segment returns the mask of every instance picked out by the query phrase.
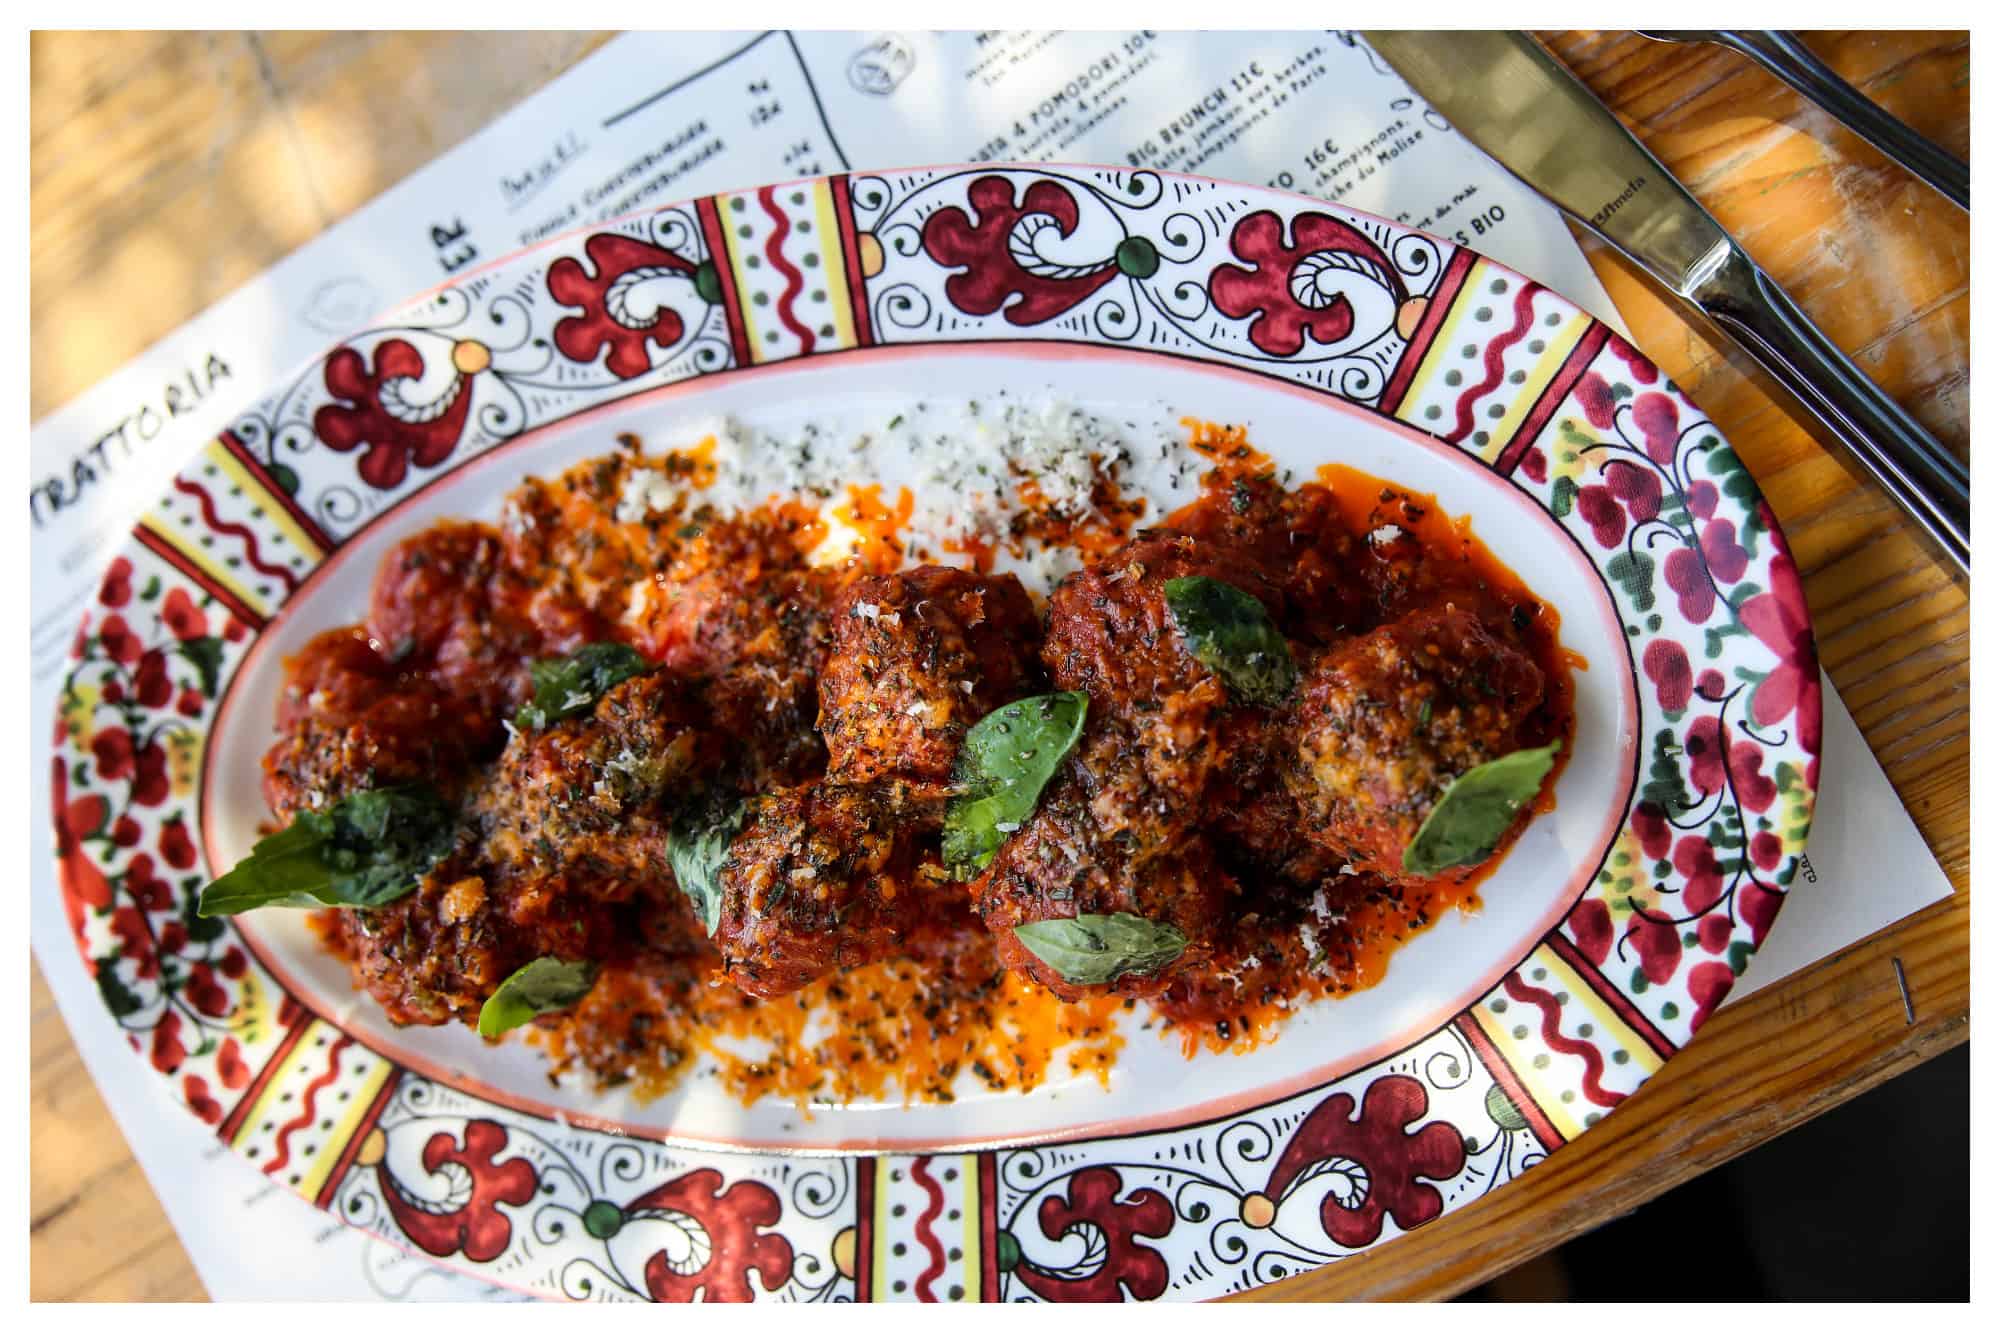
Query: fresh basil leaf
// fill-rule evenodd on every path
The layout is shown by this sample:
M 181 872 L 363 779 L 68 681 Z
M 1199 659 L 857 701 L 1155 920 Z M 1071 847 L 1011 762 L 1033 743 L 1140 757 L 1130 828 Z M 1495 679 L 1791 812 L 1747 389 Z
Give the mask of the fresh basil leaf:
M 1019 699 L 989 713 L 969 729 L 957 757 L 953 778 L 957 790 L 945 808 L 942 856 L 951 873 L 963 880 L 984 869 L 1010 834 L 1031 818 L 1042 790 L 1080 737 L 1088 709 L 1088 696 L 1082 692 L 1072 691 Z
M 1193 576 L 1167 580 L 1164 591 L 1169 612 L 1196 659 L 1220 676 L 1230 691 L 1244 701 L 1269 706 L 1282 702 L 1295 687 L 1299 674 L 1288 643 L 1257 598 L 1231 585 L 1212 578 Z
M 712 937 L 719 924 L 723 899 L 719 876 L 733 840 L 745 821 L 749 804 L 744 801 L 718 801 L 705 804 L 683 813 L 670 832 L 668 849 L 670 864 L 680 887 L 701 918 L 707 934 Z
M 1467 770 L 1448 786 L 1407 847 L 1402 860 L 1405 871 L 1426 876 L 1484 861 L 1513 823 L 1520 809 L 1537 795 L 1561 745 L 1559 740 L 1541 748 L 1517 751 Z
M 529 962 L 508 976 L 482 1006 L 477 1029 L 481 1037 L 492 1038 L 531 1021 L 535 1016 L 568 1009 L 582 999 L 593 986 L 599 965 L 588 961 L 568 961 L 545 956 Z
M 530 673 L 534 688 L 532 700 L 516 711 L 515 725 L 524 730 L 542 729 L 558 721 L 585 713 L 604 693 L 648 669 L 648 661 L 629 646 L 614 641 L 589 644 L 565 657 L 539 660 L 531 665 Z
M 1174 962 L 1187 949 L 1188 937 L 1175 926 L 1127 913 L 1104 915 L 1083 914 L 1073 918 L 1052 918 L 1014 926 L 1015 938 L 1066 981 L 1078 985 L 1105 985 L 1126 974 L 1153 975 Z
M 301 810 L 289 828 L 260 840 L 240 864 L 202 889 L 197 910 L 202 918 L 228 915 L 265 906 L 312 908 L 325 906 L 380 907 L 414 891 L 421 876 L 452 850 L 456 837 L 455 812 L 430 788 L 413 785 L 353 793 L 323 812 Z

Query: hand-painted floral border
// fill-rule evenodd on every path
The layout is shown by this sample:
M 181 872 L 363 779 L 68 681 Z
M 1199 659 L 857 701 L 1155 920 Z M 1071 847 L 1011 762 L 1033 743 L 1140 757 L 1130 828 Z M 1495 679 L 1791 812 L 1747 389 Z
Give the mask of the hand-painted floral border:
M 1309 199 L 1148 171 L 999 165 L 819 179 L 702 199 L 553 241 L 443 288 L 333 350 L 247 412 L 173 481 L 111 564 L 76 639 L 53 745 L 54 811 L 64 909 L 110 1020 L 197 1116 L 263 1171 L 345 1220 L 493 1281 L 575 1299 L 1084 1300 L 1207 1296 L 1259 1285 L 1379 1244 L 1509 1180 L 1606 1114 L 1693 1036 L 1764 938 L 1799 863 L 1818 781 L 1819 673 L 1799 579 L 1752 477 L 1698 409 L 1620 338 L 1547 289 L 1446 241 Z M 980 1153 L 819 1159 L 691 1151 L 578 1129 L 492 1104 L 398 1066 L 298 1005 L 225 926 L 191 912 L 206 875 L 194 829 L 207 722 L 249 644 L 315 565 L 412 489 L 519 434 L 663 384 L 791 358 L 892 344 L 1012 340 L 1085 342 L 1213 361 L 1302 384 L 1424 431 L 1465 451 L 1540 502 L 1595 560 L 1623 620 L 1642 685 L 1642 771 L 1629 817 L 1575 908 L 1493 991 L 1434 1033 L 1374 1066 L 1250 1112 L 1157 1132 Z

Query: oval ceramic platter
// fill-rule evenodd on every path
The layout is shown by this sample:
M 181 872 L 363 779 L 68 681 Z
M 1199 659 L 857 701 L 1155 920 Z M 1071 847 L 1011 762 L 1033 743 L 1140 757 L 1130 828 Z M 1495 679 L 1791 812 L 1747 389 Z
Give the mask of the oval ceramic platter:
M 1768 931 L 1799 861 L 1813 804 L 1820 719 L 1815 651 L 1796 572 L 1751 476 L 1698 410 L 1633 349 L 1557 294 L 1449 242 L 1308 199 L 1201 180 L 1108 169 L 991 166 L 816 179 L 698 200 L 558 239 L 433 292 L 299 372 L 204 450 L 143 515 L 78 633 L 54 743 L 54 812 L 67 917 L 108 1012 L 152 1071 L 244 1158 L 339 1219 L 486 1279 L 551 1296 L 598 1299 L 1069 1300 L 1214 1296 L 1271 1282 L 1388 1241 L 1510 1181 L 1613 1110 L 1702 1026 Z M 199 919 L 194 895 L 254 841 L 279 663 L 317 630 L 361 618 L 371 574 L 390 544 L 442 516 L 493 518 L 511 486 L 607 450 L 621 431 L 660 441 L 721 414 L 769 431 L 888 412 L 915 387 L 942 399 L 1037 391 L 1121 419 L 1180 412 L 1248 425 L 1259 448 L 1298 472 L 1337 461 L 1435 495 L 1561 613 L 1565 643 L 1578 654 L 1576 743 L 1556 797 L 1482 888 L 1482 910 L 1442 920 L 1404 946 L 1374 989 L 1309 1006 L 1257 1051 L 1187 1058 L 1156 1034 L 1131 1033 L 1110 1079 L 1058 1078 L 1028 1094 L 971 1091 L 951 1105 L 741 1103 L 698 1077 L 651 1103 L 548 1080 L 536 1052 L 459 1028 L 395 1030 L 355 994 L 294 913 Z

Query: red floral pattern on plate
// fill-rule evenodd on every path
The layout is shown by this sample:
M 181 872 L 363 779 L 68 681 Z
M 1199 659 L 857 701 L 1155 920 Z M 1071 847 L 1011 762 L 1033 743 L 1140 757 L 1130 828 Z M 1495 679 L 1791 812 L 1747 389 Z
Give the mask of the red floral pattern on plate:
M 783 1210 L 778 1197 L 767 1185 L 742 1179 L 724 1189 L 724 1178 L 719 1171 L 704 1169 L 690 1173 L 642 1195 L 627 1206 L 628 1219 L 654 1213 L 688 1219 L 699 1228 L 707 1249 L 705 1261 L 696 1264 L 662 1250 L 647 1260 L 644 1271 L 647 1288 L 654 1300 L 748 1302 L 753 1298 L 749 1276 L 753 1271 L 766 1291 L 779 1291 L 791 1275 L 794 1250 L 783 1236 L 767 1230 L 781 1221 Z
M 1139 1237 L 1164 1238 L 1173 1228 L 1174 1215 L 1170 1201 L 1153 1189 L 1139 1189 L 1120 1199 L 1124 1186 L 1118 1169 L 1106 1166 L 1083 1169 L 1068 1177 L 1066 1197 L 1044 1198 L 1035 1219 L 1044 1237 L 1054 1242 L 1074 1232 L 1086 1232 L 1086 1252 L 1093 1255 L 1102 1250 L 1102 1260 L 1086 1272 L 1050 1271 L 1024 1264 L 1018 1275 L 1023 1283 L 1043 1298 L 1054 1301 L 1109 1301 L 1123 1298 L 1156 1299 L 1165 1290 L 1169 1269 L 1158 1249 L 1141 1243 Z
M 591 364 L 608 348 L 605 367 L 622 380 L 645 374 L 652 366 L 647 343 L 666 351 L 676 345 L 686 332 L 685 321 L 673 307 L 660 303 L 648 318 L 640 319 L 625 302 L 638 280 L 663 274 L 683 276 L 691 281 L 696 266 L 678 254 L 632 238 L 613 234 L 592 235 L 585 244 L 585 256 L 595 274 L 574 258 L 561 258 L 550 267 L 547 284 L 550 295 L 565 306 L 580 307 L 583 313 L 559 319 L 554 328 L 554 342 L 564 356 L 575 362 Z
M 940 266 L 965 266 L 965 271 L 946 280 L 945 291 L 954 306 L 969 313 L 985 316 L 1004 309 L 1003 319 L 1019 328 L 1039 324 L 1075 307 L 1118 275 L 1111 257 L 1096 265 L 1066 266 L 1034 259 L 1033 240 L 1041 229 L 1051 228 L 1067 239 L 1080 223 L 1076 199 L 1068 188 L 1048 180 L 1032 183 L 1017 204 L 1015 183 L 1006 177 L 990 176 L 974 182 L 967 193 L 971 212 L 957 207 L 941 209 L 925 221 L 922 234 L 923 250 Z M 1031 256 L 1033 270 L 1022 263 L 1022 255 Z
M 450 456 L 463 431 L 472 401 L 466 377 L 455 373 L 439 402 L 414 405 L 403 398 L 404 391 L 424 376 L 426 362 L 415 346 L 401 338 L 389 338 L 374 347 L 372 371 L 360 352 L 346 346 L 334 352 L 324 364 L 325 387 L 339 401 L 320 407 L 312 418 L 318 439 L 335 451 L 363 450 L 357 470 L 363 480 L 380 490 L 401 485 L 411 465 L 434 468 Z
M 1528 1114 L 1559 1105 L 1535 1066 L 1476 1052 L 1448 1027 L 1373 1068 L 1241 1118 L 978 1158 L 1000 1182 L 962 1195 L 943 1167 L 920 1213 L 861 1216 L 858 1158 L 825 1159 L 835 1201 L 818 1205 L 797 1160 L 648 1149 L 645 1162 L 606 1173 L 610 1155 L 639 1145 L 543 1122 L 440 1086 L 357 1048 L 348 1063 L 309 1060 L 302 1080 L 387 1078 L 349 1139 L 319 1145 L 333 1171 L 318 1198 L 381 1197 L 370 1226 L 487 1275 L 567 1294 L 729 1300 L 903 1294 L 886 1275 L 858 1262 L 858 1231 L 889 1268 L 915 1217 L 930 1216 L 918 1295 L 1150 1299 L 1253 1285 L 1407 1230 L 1510 1178 L 1562 1138 Z M 1616 336 L 1576 380 L 1542 435 L 1513 442 L 1514 480 L 1578 537 L 1611 590 L 1630 637 L 1646 745 L 1628 822 L 1593 886 L 1568 910 L 1571 955 L 1665 1054 L 1703 1022 L 1766 933 L 1800 863 L 1821 735 L 1810 619 L 1789 558 L 1752 480 L 1695 407 Z M 852 183 L 764 192 L 788 223 L 799 274 L 844 275 L 850 321 L 814 334 L 814 350 L 848 350 L 848 327 L 905 341 L 1051 337 L 1141 347 L 1143 328 L 1177 351 L 1373 404 L 1383 373 L 1417 357 L 1459 296 L 1439 296 L 1450 246 L 1340 209 L 1239 187 L 1031 167 L 898 173 L 864 227 Z M 323 551 L 255 567 L 268 605 L 223 588 L 198 560 L 173 561 L 205 528 L 127 547 L 110 561 L 80 633 L 55 735 L 51 813 L 65 914 L 109 1013 L 177 1097 L 237 1143 L 278 1051 L 312 1019 L 246 956 L 227 927 L 189 908 L 205 872 L 193 805 L 206 723 L 263 618 L 298 586 Z M 709 257 L 702 222 L 687 206 L 573 237 L 459 283 L 340 349 L 233 428 L 234 446 L 275 489 L 251 499 L 190 473 L 183 492 L 209 497 L 198 523 L 254 550 L 293 550 L 269 515 L 358 533 L 425 474 L 457 466 L 490 444 L 673 377 L 734 369 L 738 344 L 702 335 L 680 283 L 739 333 L 758 281 L 749 252 Z M 1552 981 L 1516 988 L 1548 998 L 1539 1023 L 1519 1025 L 1567 1068 L 1589 1059 Z M 458 1099 L 380 1122 L 400 1148 L 386 1156 L 374 1116 L 397 1087 Z M 1591 1104 L 1604 1105 L 1642 1077 L 1590 1065 Z M 1324 347 L 1350 344 L 1379 364 L 1314 362 Z M 1575 319 L 1555 296 L 1535 294 L 1536 314 Z M 1469 332 L 1492 370 L 1499 330 Z M 1356 303 L 1392 314 L 1381 330 L 1360 326 Z M 311 1126 L 287 1121 L 301 1155 Z
M 429 1253 L 440 1257 L 460 1254 L 474 1262 L 490 1261 L 505 1251 L 512 1236 L 512 1223 L 501 1204 L 520 1206 L 534 1198 L 537 1174 L 529 1162 L 517 1158 L 503 1162 L 496 1160 L 508 1145 L 508 1130 L 490 1119 L 468 1122 L 461 1142 L 446 1133 L 432 1134 L 422 1152 L 424 1169 L 447 1180 L 446 1209 L 408 1196 L 385 1165 L 378 1166 L 386 1203 L 403 1233 Z
M 1217 309 L 1235 319 L 1250 319 L 1249 338 L 1258 348 L 1273 356 L 1291 356 L 1302 350 L 1308 338 L 1325 345 L 1339 343 L 1355 330 L 1355 311 L 1349 299 L 1338 291 L 1324 292 L 1321 275 L 1336 275 L 1352 264 L 1390 290 L 1398 307 L 1409 298 L 1402 279 L 1380 247 L 1353 226 L 1325 214 L 1303 213 L 1291 218 L 1292 244 L 1285 243 L 1285 221 L 1274 211 L 1254 212 L 1237 223 L 1230 239 L 1231 253 L 1253 266 L 1247 269 L 1227 264 L 1217 266 L 1209 278 L 1209 293 Z
M 1410 1128 L 1429 1110 L 1424 1084 L 1408 1076 L 1390 1075 L 1368 1086 L 1357 1117 L 1354 1098 L 1344 1091 L 1329 1098 L 1309 1113 L 1275 1164 L 1265 1193 L 1280 1199 L 1313 1169 L 1358 1168 L 1350 1194 L 1329 1193 L 1321 1202 L 1320 1216 L 1328 1237 L 1340 1245 L 1359 1249 L 1379 1237 L 1386 1216 L 1406 1231 L 1438 1217 L 1444 1208 L 1441 1193 L 1422 1179 L 1447 1180 L 1459 1174 L 1466 1156 L 1462 1136 L 1448 1124 L 1432 1123 L 1412 1132 Z

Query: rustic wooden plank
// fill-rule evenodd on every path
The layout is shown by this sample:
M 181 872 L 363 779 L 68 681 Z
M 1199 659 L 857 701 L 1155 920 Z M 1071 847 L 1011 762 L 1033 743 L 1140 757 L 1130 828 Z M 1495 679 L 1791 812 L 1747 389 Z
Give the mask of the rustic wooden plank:
M 609 38 L 606 34 L 440 32 L 403 34 L 142 34 L 36 33 L 31 46 L 31 266 L 32 416 L 53 410 L 418 167 L 451 148 Z
M 1711 334 L 1666 302 L 1618 257 L 1589 240 L 1585 248 L 1643 349 L 1713 417 L 1759 478 L 1803 573 L 1826 667 L 1959 894 L 1717 1015 L 1693 1046 L 1599 1127 L 1507 1189 L 1381 1250 L 1255 1294 L 1257 1299 L 1418 1298 L 1450 1295 L 1504 1271 L 1966 1039 L 1969 840 L 1969 605 L 1884 499 L 1861 482 Z M 31 40 L 31 407 L 36 416 L 58 406 L 253 275 L 470 133 L 606 39 L 601 33 L 35 33 Z M 1713 48 L 1663 46 L 1625 33 L 1548 33 L 1552 45 L 1776 275 L 1824 328 L 1941 438 L 1964 449 L 1969 419 L 1969 235 L 1965 216 L 1742 59 Z M 201 1287 L 89 1079 L 38 973 L 31 987 L 31 1293 L 40 1299 L 191 1299 Z M 1813 34 L 1815 51 L 1890 110 L 1960 154 L 1968 153 L 1970 42 L 1963 32 Z M 1558 1277 L 1546 1265 L 1517 1272 L 1518 1294 L 1556 1294 Z M 1889 959 L 1902 958 L 1919 1022 L 1906 1026 Z
M 427 32 L 423 33 L 256 34 L 250 39 L 272 91 L 297 136 L 312 182 L 334 221 L 344 217 L 391 185 L 454 147 L 610 38 L 608 33 Z
M 174 1232 L 164 1216 L 144 1174 L 135 1161 L 128 1160 L 113 1171 L 92 1180 L 63 1212 L 37 1215 L 31 1223 L 29 1255 L 31 1300 L 201 1300 L 207 1297 Z
M 67 1294 L 63 1300 L 96 1302 L 201 1302 L 209 1299 L 207 1291 L 184 1258 L 177 1238 L 170 1230 L 148 1244 L 136 1246 L 130 1258 Z
M 107 64 L 93 93 L 76 108 L 31 103 L 31 342 L 35 348 L 30 407 L 36 417 L 62 404 L 319 231 L 325 223 L 242 38 L 204 33 L 166 42 L 138 54 L 132 66 Z M 83 62 L 71 49 L 92 43 L 92 34 L 36 34 L 30 66 L 36 83 L 61 81 L 40 68 Z
M 30 979 L 30 1297 L 36 1300 L 99 1299 L 168 1300 L 205 1299 L 205 1294 L 164 1212 L 75 1049 L 38 966 Z

